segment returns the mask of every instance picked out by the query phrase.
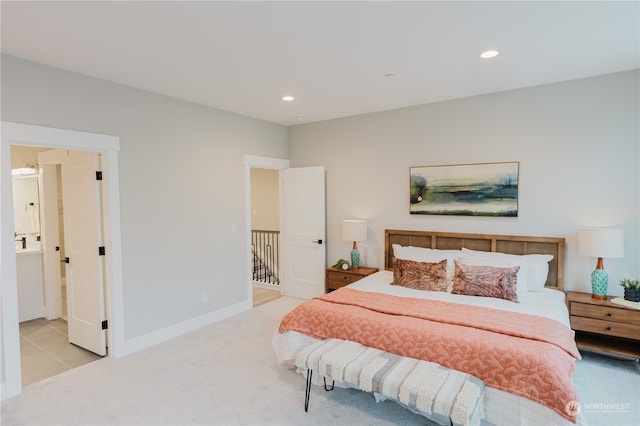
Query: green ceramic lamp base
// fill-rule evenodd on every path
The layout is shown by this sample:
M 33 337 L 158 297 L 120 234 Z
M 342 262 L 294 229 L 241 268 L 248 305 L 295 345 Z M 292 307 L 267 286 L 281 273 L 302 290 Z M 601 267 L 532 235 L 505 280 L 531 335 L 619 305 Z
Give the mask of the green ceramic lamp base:
M 604 269 L 596 269 L 591 273 L 592 293 L 592 297 L 596 299 L 606 300 L 607 296 L 608 280 L 608 275 Z
M 358 268 L 360 263 L 360 253 L 358 249 L 356 248 L 354 248 L 351 252 L 351 264 L 353 268 Z

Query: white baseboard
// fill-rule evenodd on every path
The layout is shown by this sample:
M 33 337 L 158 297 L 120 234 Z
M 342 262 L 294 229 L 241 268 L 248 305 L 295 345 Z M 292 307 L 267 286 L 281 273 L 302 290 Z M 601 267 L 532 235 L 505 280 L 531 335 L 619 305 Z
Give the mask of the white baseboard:
M 131 339 L 123 341 L 123 347 L 118 352 L 118 357 L 125 356 L 153 346 L 219 321 L 235 315 L 252 309 L 252 304 L 251 299 L 220 309 L 156 331 Z

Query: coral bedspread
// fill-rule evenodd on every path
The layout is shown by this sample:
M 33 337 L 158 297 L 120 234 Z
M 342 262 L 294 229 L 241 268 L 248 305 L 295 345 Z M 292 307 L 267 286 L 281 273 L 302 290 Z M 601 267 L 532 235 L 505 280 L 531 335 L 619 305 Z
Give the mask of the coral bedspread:
M 342 288 L 302 304 L 283 317 L 278 331 L 294 330 L 321 339 L 334 338 L 355 341 L 367 346 L 404 356 L 431 361 L 478 377 L 487 385 L 522 396 L 546 405 L 570 421 L 576 422 L 571 409 L 579 398 L 571 382 L 576 360 L 581 357 L 575 345 L 573 331 L 555 320 L 518 313 L 433 300 L 422 300 Z

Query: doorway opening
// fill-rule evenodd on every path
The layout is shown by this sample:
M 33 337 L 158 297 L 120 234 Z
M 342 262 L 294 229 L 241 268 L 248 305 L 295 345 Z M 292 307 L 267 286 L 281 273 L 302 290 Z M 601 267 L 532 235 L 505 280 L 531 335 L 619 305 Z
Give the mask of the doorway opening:
M 245 155 L 245 191 L 247 250 L 245 259 L 251 259 L 251 226 L 252 222 L 251 195 L 251 181 L 250 177 L 252 168 L 274 169 L 279 171 L 280 205 L 280 223 L 282 227 L 280 274 L 280 292 L 284 295 L 308 299 L 325 293 L 326 241 L 325 170 L 323 166 L 289 168 L 289 160 Z M 253 284 L 252 275 L 248 269 L 248 298 L 252 295 Z
M 279 171 L 274 169 L 251 168 L 250 172 L 251 184 L 251 256 L 250 263 L 253 285 L 252 293 L 253 297 L 253 308 L 281 297 L 280 260 L 280 218 Z
M 15 237 L 21 237 L 21 244 L 16 243 L 16 258 L 21 356 L 21 369 L 22 385 L 26 386 L 49 377 L 99 359 L 106 354 L 106 347 L 96 349 L 94 344 L 73 327 L 88 318 L 104 318 L 106 310 L 103 302 L 98 308 L 77 287 L 95 285 L 101 293 L 99 299 L 104 301 L 104 277 L 84 275 L 78 278 L 76 262 L 82 260 L 78 253 L 78 245 L 84 238 L 78 239 L 77 235 L 91 231 L 97 235 L 103 235 L 102 210 L 99 202 L 98 220 L 91 221 L 77 220 L 91 214 L 91 210 L 74 200 L 88 196 L 81 183 L 83 176 L 77 174 L 78 158 L 88 158 L 87 166 L 93 170 L 100 167 L 100 154 L 88 152 L 11 145 L 12 171 L 24 165 L 38 165 L 30 175 L 12 176 Z M 78 318 L 77 309 L 94 311 L 88 317 Z M 67 289 L 67 269 L 72 279 L 70 292 Z M 87 194 L 97 195 L 95 189 Z M 75 261 L 70 265 L 69 256 Z M 101 182 L 97 181 L 93 185 L 99 186 Z M 31 185 L 24 184 L 31 181 Z
M 280 209 L 281 198 L 280 193 L 281 182 L 280 171 L 288 167 L 288 160 L 246 155 L 245 159 L 246 177 L 248 254 L 249 292 L 252 297 L 252 303 L 254 308 L 278 298 L 284 293 L 283 289 L 281 272 L 280 223 L 281 218 Z
M 22 388 L 21 371 L 21 358 L 16 255 L 15 242 L 8 236 L 15 233 L 13 210 L 5 207 L 13 205 L 13 196 L 11 176 L 11 145 L 38 147 L 50 149 L 81 150 L 101 155 L 104 178 L 103 189 L 100 200 L 103 204 L 102 209 L 105 213 L 104 234 L 105 254 L 103 271 L 106 296 L 104 300 L 106 324 L 103 320 L 100 325 L 107 326 L 103 333 L 109 342 L 109 357 L 120 357 L 127 353 L 124 337 L 124 312 L 122 274 L 118 155 L 120 138 L 113 136 L 2 121 L 2 138 L 0 146 L 0 201 L 3 207 L 0 231 L 0 267 L 2 271 L 0 278 L 0 287 L 2 294 L 2 305 L 0 326 L 4 344 L 0 347 L 1 387 L 1 399 L 6 399 L 19 394 Z

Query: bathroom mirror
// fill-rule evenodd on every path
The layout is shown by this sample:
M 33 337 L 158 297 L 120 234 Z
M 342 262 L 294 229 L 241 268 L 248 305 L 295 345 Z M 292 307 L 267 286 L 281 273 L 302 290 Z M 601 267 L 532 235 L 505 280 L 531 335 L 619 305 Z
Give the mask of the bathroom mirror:
M 39 194 L 39 190 L 38 175 L 34 174 L 32 175 L 20 175 L 12 176 L 13 197 L 14 219 L 14 229 L 17 249 L 30 247 L 40 241 L 40 234 L 41 230 L 40 221 Z M 22 246 L 22 238 L 26 239 L 24 243 L 25 247 Z
M 14 224 L 14 228 L 16 243 L 16 249 L 22 249 L 22 238 L 24 237 L 28 250 L 40 250 L 41 223 L 39 199 L 40 183 L 40 177 L 38 173 L 38 154 L 49 149 L 47 148 L 17 145 L 11 145 L 11 154 Z

